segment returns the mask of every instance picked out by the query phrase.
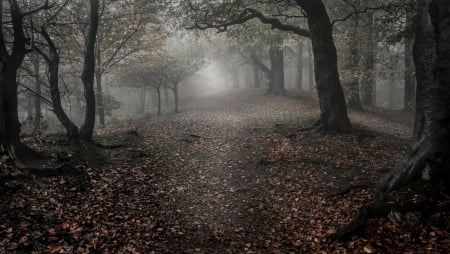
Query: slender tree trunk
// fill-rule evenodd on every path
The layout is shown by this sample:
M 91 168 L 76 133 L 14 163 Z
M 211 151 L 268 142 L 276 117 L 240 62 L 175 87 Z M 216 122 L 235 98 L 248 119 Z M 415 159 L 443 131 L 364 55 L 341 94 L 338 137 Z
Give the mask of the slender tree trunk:
M 62 106 L 60 93 L 59 86 L 59 69 L 60 59 L 58 51 L 51 38 L 47 31 L 43 30 L 41 33 L 43 37 L 47 42 L 49 47 L 49 53 L 48 57 L 43 51 L 38 51 L 39 54 L 44 57 L 48 65 L 49 73 L 49 78 L 50 94 L 53 107 L 53 111 L 55 115 L 60 122 L 66 130 L 67 137 L 71 140 L 78 142 L 79 140 L 79 132 L 78 128 L 70 119 L 65 112 Z
M 41 91 L 40 72 L 40 68 L 39 57 L 36 53 L 36 57 L 34 63 L 35 84 L 35 98 L 34 102 L 35 114 L 34 129 L 35 133 L 40 131 L 41 119 L 42 116 L 41 111 Z
M 144 85 L 141 89 L 141 95 L 140 93 L 141 99 L 141 103 L 140 112 L 141 114 L 145 114 L 145 110 L 146 98 L 146 90 Z
M 90 20 L 89 24 L 88 33 L 85 43 L 85 50 L 83 70 L 81 78 L 83 83 L 84 88 L 84 92 L 86 103 L 86 109 L 84 122 L 80 129 L 80 134 L 83 139 L 87 141 L 91 141 L 95 124 L 95 106 L 96 108 L 94 87 L 95 65 L 96 60 L 95 57 L 95 52 L 96 36 L 98 28 L 99 18 L 99 0 L 90 0 Z
M 395 79 L 395 71 L 394 73 L 393 69 L 389 75 L 389 93 L 388 108 L 390 109 L 394 109 L 395 107 L 395 92 L 396 88 Z
M 358 21 L 359 17 L 351 18 L 351 26 L 352 26 L 348 32 L 348 36 L 349 40 L 347 43 L 350 52 L 348 56 L 348 62 L 347 69 L 350 73 L 350 79 L 348 85 L 348 90 L 347 103 L 348 107 L 360 111 L 364 111 L 360 100 L 359 71 L 360 73 L 359 58 L 360 54 L 359 53 L 359 39 L 357 38 L 359 23 Z
M 296 83 L 298 88 L 301 89 L 303 88 L 302 83 L 303 85 L 303 43 L 301 42 L 297 42 L 297 52 L 298 50 L 297 57 L 297 68 Z
M 285 83 L 284 68 L 284 56 L 283 41 L 281 38 L 277 38 L 271 46 L 270 49 L 270 57 L 271 65 L 270 80 L 270 84 L 268 93 L 274 95 L 286 96 L 286 93 L 284 83 Z
M 308 92 L 312 92 L 315 86 L 314 69 L 314 59 L 312 50 L 312 46 L 313 45 L 309 44 L 310 45 L 308 49 L 308 54 L 309 66 L 308 71 L 309 69 L 309 83 Z
M 308 18 L 308 24 L 310 32 L 314 55 L 315 76 L 320 106 L 321 114 L 320 119 L 321 129 L 347 133 L 352 131 L 352 126 L 348 117 L 346 104 L 344 94 L 340 83 L 337 64 L 337 55 L 332 33 L 332 26 L 324 5 L 322 1 L 314 0 L 295 0 L 307 14 Z
M 179 113 L 179 98 L 178 89 L 179 83 L 175 83 L 177 84 L 174 84 L 173 90 L 174 96 L 175 109 L 175 113 Z
M 407 38 L 405 42 L 405 53 L 404 57 L 405 61 L 404 86 L 404 110 L 409 112 L 414 111 L 416 82 L 414 74 L 415 70 L 412 54 L 413 50 L 414 43 L 412 38 Z
M 157 104 L 158 116 L 161 116 L 161 89 L 159 86 L 156 90 L 157 94 Z
M 102 78 L 103 70 L 97 68 L 95 73 L 96 87 L 96 94 L 97 112 L 100 126 L 105 128 L 105 117 L 104 104 L 102 88 Z M 100 53 L 96 53 L 97 55 L 97 63 L 100 63 Z
M 375 45 L 373 15 L 374 15 L 373 11 L 368 11 L 366 20 L 368 20 L 366 33 L 367 35 L 364 40 L 366 45 L 362 48 L 366 50 L 362 53 L 363 64 L 362 68 L 361 87 L 361 102 L 365 105 L 372 106 L 376 104 L 376 82 L 374 77 L 375 73 Z

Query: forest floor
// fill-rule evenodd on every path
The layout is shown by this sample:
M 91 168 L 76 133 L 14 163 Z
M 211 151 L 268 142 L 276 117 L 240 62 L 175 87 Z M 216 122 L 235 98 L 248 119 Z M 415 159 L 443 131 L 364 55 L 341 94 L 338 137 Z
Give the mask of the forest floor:
M 2 161 L 0 179 L 0 253 L 446 253 L 450 245 L 450 221 L 448 213 L 437 210 L 424 221 L 403 223 L 387 218 L 371 220 L 363 231 L 344 242 L 327 241 L 327 237 L 353 218 L 359 207 L 371 201 L 371 189 L 405 154 L 413 120 L 398 113 L 349 113 L 356 131 L 349 135 L 317 132 L 312 126 L 319 113 L 317 102 L 300 95 L 292 95 L 288 98 L 263 95 L 262 90 L 238 90 L 200 99 L 185 105 L 181 113 L 146 119 L 124 126 L 98 130 L 95 141 L 104 145 L 83 145 L 73 148 L 62 136 L 26 137 L 26 142 L 51 158 L 50 164 L 59 165 L 59 170 L 23 172 Z M 401 191 L 397 195 L 418 198 L 410 189 Z

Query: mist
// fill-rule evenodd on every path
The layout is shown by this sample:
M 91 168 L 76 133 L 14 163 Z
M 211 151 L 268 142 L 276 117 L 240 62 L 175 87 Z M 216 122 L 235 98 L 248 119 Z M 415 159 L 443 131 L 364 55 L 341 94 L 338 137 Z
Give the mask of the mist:
M 104 0 L 4 0 L 0 7 L 0 253 L 447 253 L 450 241 L 450 85 L 450 21 L 450 1 L 438 0 L 341 1 L 321 0 L 274 1 Z

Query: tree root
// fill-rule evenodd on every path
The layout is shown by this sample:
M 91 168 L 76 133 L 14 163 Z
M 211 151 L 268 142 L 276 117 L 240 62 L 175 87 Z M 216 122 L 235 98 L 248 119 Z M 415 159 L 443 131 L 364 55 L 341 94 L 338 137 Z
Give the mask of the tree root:
M 377 218 L 387 217 L 392 211 L 399 211 L 403 213 L 412 212 L 419 212 L 421 217 L 422 221 L 434 210 L 435 204 L 428 201 L 423 201 L 419 202 L 410 202 L 403 204 L 379 203 L 374 203 L 367 205 L 363 206 L 358 212 L 354 219 L 349 223 L 332 235 L 328 237 L 329 240 L 333 240 L 344 241 L 353 235 L 361 232 L 364 228 L 368 220 L 372 219 Z

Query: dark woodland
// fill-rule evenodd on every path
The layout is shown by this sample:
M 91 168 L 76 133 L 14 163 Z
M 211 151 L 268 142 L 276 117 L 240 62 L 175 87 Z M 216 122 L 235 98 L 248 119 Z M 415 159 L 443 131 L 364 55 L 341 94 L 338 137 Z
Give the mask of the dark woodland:
M 450 244 L 450 0 L 229 0 L 161 0 L 0 0 L 0 253 L 449 253 Z

